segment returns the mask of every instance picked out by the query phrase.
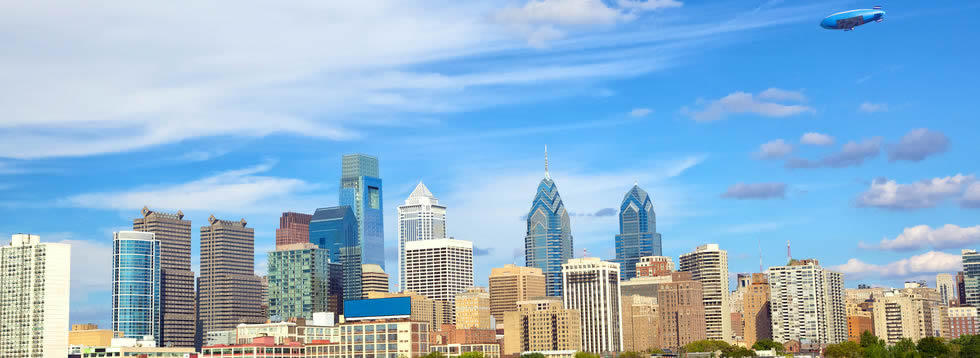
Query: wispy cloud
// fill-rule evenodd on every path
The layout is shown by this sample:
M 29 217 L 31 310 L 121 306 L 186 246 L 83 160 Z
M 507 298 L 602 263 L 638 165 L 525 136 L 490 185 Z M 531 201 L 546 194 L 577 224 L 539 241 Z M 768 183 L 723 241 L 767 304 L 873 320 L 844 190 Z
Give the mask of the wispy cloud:
M 792 91 L 775 88 L 770 88 L 757 95 L 740 91 L 732 93 L 720 99 L 711 101 L 699 100 L 697 104 L 698 109 L 683 108 L 681 111 L 697 121 L 714 121 L 723 119 L 729 115 L 742 114 L 754 114 L 769 117 L 785 117 L 808 113 L 815 113 L 814 108 L 801 104 L 789 104 L 784 102 L 800 102 L 807 98 L 800 92 Z
M 942 133 L 924 128 L 909 131 L 898 143 L 888 146 L 888 155 L 889 161 L 901 161 L 899 160 L 918 162 L 930 156 L 942 153 L 948 150 L 950 143 L 949 139 Z
M 762 144 L 759 149 L 755 154 L 756 157 L 762 159 L 781 159 L 791 154 L 793 150 L 793 146 L 787 143 L 782 139 L 777 139 Z
M 648 108 L 634 108 L 630 113 L 631 116 L 636 117 L 644 117 L 652 113 L 652 110 Z
M 888 111 L 888 105 L 885 103 L 874 103 L 866 101 L 860 104 L 858 108 L 859 112 L 869 113 L 884 112 Z
M 721 196 L 722 198 L 741 199 L 780 199 L 785 198 L 787 185 L 784 183 L 738 183 L 729 187 Z
M 835 140 L 833 137 L 825 134 L 813 132 L 809 132 L 802 135 L 800 139 L 800 143 L 802 144 L 820 146 L 826 146 L 834 144 Z
M 791 158 L 786 161 L 784 166 L 788 168 L 840 168 L 858 166 L 864 163 L 865 161 L 875 157 L 880 153 L 882 138 L 875 137 L 859 142 L 852 141 L 844 144 L 839 152 L 829 154 L 818 160 L 812 160 L 801 158 Z

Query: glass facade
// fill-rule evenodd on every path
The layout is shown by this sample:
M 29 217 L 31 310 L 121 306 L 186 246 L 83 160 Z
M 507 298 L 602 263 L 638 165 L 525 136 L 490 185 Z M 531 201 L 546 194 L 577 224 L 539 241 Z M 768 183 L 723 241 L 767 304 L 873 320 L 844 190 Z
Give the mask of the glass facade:
M 620 263 L 622 280 L 628 280 L 636 277 L 636 265 L 641 257 L 648 256 L 662 256 L 661 234 L 656 232 L 656 215 L 650 198 L 646 191 L 635 185 L 626 194 L 621 204 L 619 218 L 620 234 L 615 237 L 616 262 Z
M 546 277 L 546 292 L 548 296 L 562 296 L 562 279 L 561 273 L 562 265 L 573 257 L 573 239 L 571 234 L 569 217 L 554 182 L 547 176 L 540 183 L 527 218 L 527 231 L 525 241 L 526 266 L 540 268 Z
M 350 206 L 338 206 L 327 208 L 319 208 L 315 212 L 309 226 L 309 238 L 310 242 L 327 251 L 331 262 L 341 264 L 343 273 L 343 300 L 353 300 L 360 299 L 362 295 L 361 273 L 362 267 L 362 247 L 359 238 L 357 220 Z
M 113 287 L 112 330 L 122 332 L 125 337 L 153 336 L 155 340 L 160 340 L 160 300 L 161 294 L 160 241 L 155 239 L 153 233 L 126 231 L 114 233 L 113 252 Z
M 964 277 L 964 294 L 966 304 L 975 307 L 980 307 L 980 254 L 974 250 L 962 250 L 962 261 Z
M 342 164 L 342 171 L 339 202 L 341 206 L 348 206 L 354 211 L 358 227 L 358 237 L 363 248 L 362 255 L 362 264 L 376 264 L 385 268 L 383 220 L 382 181 L 379 177 L 378 158 L 361 154 L 343 155 Z
M 307 242 L 305 248 L 275 250 L 269 253 L 268 264 L 268 275 L 269 315 L 285 319 L 296 317 L 312 319 L 314 312 L 340 312 L 342 308 L 342 289 L 340 277 L 342 275 L 340 266 L 333 270 L 326 250 Z

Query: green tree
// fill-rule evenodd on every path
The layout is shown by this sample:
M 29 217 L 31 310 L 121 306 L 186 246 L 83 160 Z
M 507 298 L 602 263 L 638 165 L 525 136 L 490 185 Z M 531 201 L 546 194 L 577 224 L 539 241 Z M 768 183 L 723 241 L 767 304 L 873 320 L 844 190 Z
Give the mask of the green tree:
M 475 352 L 469 352 L 463 353 L 458 357 L 461 358 L 484 358 L 484 354 L 482 352 L 478 352 L 474 351 Z
M 442 353 L 435 351 L 433 351 L 421 357 L 424 358 L 445 358 L 445 354 L 444 356 Z
M 582 351 L 579 351 L 575 353 L 574 358 L 600 358 L 600 356 L 596 354 L 591 353 Z
M 645 353 L 650 354 L 663 354 L 666 352 L 662 349 L 658 348 L 650 348 L 646 350 Z
M 620 358 L 640 358 L 644 357 L 644 355 L 638 352 L 632 351 L 626 351 L 621 353 L 617 356 Z
M 692 342 L 684 346 L 683 348 L 685 352 L 710 352 L 721 351 L 731 346 L 727 343 L 719 340 L 701 340 Z
M 951 341 L 952 349 L 959 351 L 959 357 L 980 357 L 980 336 L 974 335 L 964 335 Z
M 835 358 L 862 358 L 862 349 L 859 344 L 850 341 L 846 341 L 841 343 L 828 345 L 824 352 L 825 356 Z
M 908 338 L 903 338 L 888 349 L 891 356 L 897 358 L 912 358 L 917 357 L 918 354 L 915 342 Z
M 916 348 L 922 357 L 931 358 L 946 357 L 950 355 L 950 349 L 944 342 L 942 338 L 936 337 L 924 337 L 918 341 Z
M 888 351 L 884 345 L 872 344 L 867 347 L 862 348 L 863 350 L 863 358 L 890 358 Z
M 518 358 L 546 358 L 544 354 L 540 353 L 529 353 L 525 354 L 523 354 Z
M 730 346 L 723 350 L 722 357 L 742 358 L 743 357 L 757 357 L 756 353 L 752 350 L 748 349 L 744 347 L 736 346 Z
M 752 349 L 755 350 L 767 350 L 774 349 L 778 352 L 786 351 L 783 345 L 770 339 L 766 338 L 758 341 L 753 344 Z

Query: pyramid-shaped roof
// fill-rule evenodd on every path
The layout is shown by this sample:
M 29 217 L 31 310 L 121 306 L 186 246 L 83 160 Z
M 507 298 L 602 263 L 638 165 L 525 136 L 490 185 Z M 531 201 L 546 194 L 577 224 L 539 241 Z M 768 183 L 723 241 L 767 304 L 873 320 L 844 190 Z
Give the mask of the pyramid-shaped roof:
M 421 180 L 416 187 L 410 195 L 409 198 L 414 198 L 425 197 L 434 199 L 434 196 L 424 184 Z

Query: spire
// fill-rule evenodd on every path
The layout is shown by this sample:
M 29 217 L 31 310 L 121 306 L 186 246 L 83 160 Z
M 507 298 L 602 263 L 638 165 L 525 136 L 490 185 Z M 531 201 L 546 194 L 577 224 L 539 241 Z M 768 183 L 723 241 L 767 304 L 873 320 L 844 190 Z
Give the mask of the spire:
M 545 145 L 544 160 L 545 158 L 545 177 L 549 179 L 550 179 L 550 176 L 548 166 L 548 160 L 547 145 Z

